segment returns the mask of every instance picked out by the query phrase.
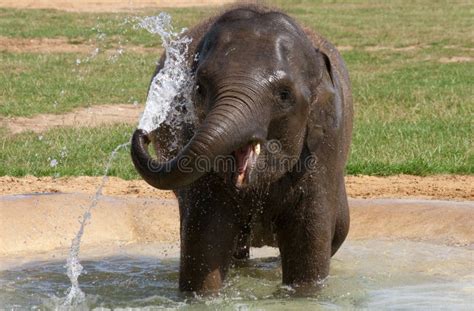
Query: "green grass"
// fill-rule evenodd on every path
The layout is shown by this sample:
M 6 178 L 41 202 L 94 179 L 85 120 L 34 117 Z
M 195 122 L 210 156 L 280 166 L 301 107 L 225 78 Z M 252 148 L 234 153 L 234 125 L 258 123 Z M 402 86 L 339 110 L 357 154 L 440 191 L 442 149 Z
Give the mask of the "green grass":
M 88 42 L 104 45 L 127 45 L 160 46 L 159 38 L 142 29 L 135 27 L 138 23 L 135 17 L 157 15 L 161 10 L 157 9 L 134 13 L 69 13 L 53 10 L 23 10 L 0 8 L 0 36 L 23 38 L 48 38 L 63 37 L 73 44 Z M 193 25 L 215 10 L 201 7 L 199 8 L 183 8 L 175 9 L 167 8 L 163 10 L 172 15 L 174 25 L 176 29 Z
M 440 63 L 441 59 L 457 56 L 474 57 L 474 28 L 471 23 L 474 6 L 470 1 L 344 1 L 271 1 L 307 26 L 316 29 L 336 45 L 352 48 L 342 52 L 349 69 L 353 85 L 355 113 L 354 140 L 347 170 L 348 174 L 364 174 L 387 175 L 402 173 L 421 175 L 444 173 L 472 174 L 474 163 L 472 148 L 474 104 L 474 66 L 472 62 L 454 63 Z M 32 116 L 39 113 L 63 113 L 74 108 L 100 104 L 144 102 L 148 83 L 159 53 L 159 39 L 131 26 L 137 22 L 129 17 L 157 14 L 159 10 L 135 13 L 69 13 L 51 10 L 17 10 L 0 8 L 0 36 L 19 38 L 64 38 L 71 44 L 87 44 L 100 47 L 102 52 L 96 57 L 87 60 L 88 54 L 64 53 L 0 53 L 0 116 Z M 43 133 L 40 141 L 37 134 L 29 133 L 12 136 L 1 129 L 0 175 L 101 175 L 109 153 L 117 145 L 126 141 L 133 128 L 126 126 L 113 126 L 101 129 L 62 129 Z M 213 12 L 207 8 L 166 9 L 172 14 L 177 27 L 190 26 Z M 127 152 L 122 151 L 111 173 L 126 178 L 137 178 Z M 134 53 L 126 49 L 132 46 L 157 47 L 156 52 Z M 118 46 L 125 47 L 125 54 L 114 61 L 110 60 L 110 53 Z M 51 158 L 59 159 L 59 165 L 50 167 Z M 67 157 L 59 158 L 63 146 L 67 151 Z M 369 48 L 388 47 L 374 51 Z M 75 64 L 77 59 L 83 60 L 80 65 Z M 404 51 L 396 48 L 412 47 Z
M 356 120 L 360 122 L 369 122 L 373 120 L 395 121 L 402 120 L 410 121 L 427 120 L 436 121 L 440 119 L 447 120 L 456 119 L 460 117 L 464 118 L 474 113 L 474 95 L 472 85 L 474 79 L 473 72 L 474 67 L 465 63 L 437 64 L 430 62 L 409 63 L 399 68 L 395 68 L 389 72 L 374 73 L 361 71 L 357 71 L 352 74 L 353 92 L 356 109 Z
M 472 14 L 473 6 L 472 1 L 467 0 L 461 1 L 431 1 L 427 0 L 419 1 L 391 0 L 361 0 L 343 1 L 331 0 L 327 1 L 301 0 L 288 1 L 284 0 L 272 1 L 290 14 L 296 17 L 307 26 L 317 29 L 334 43 L 338 45 L 350 45 L 356 47 L 383 45 L 400 47 L 421 44 L 435 44 L 454 45 L 468 47 L 474 47 L 472 28 Z
M 452 123 L 423 121 L 413 123 L 404 121 L 385 123 L 376 121 L 359 127 L 355 133 L 352 148 L 352 155 L 347 168 L 349 174 L 367 174 L 390 175 L 399 173 L 421 175 L 437 173 L 473 173 L 473 155 L 469 151 L 472 133 L 469 122 Z M 116 146 L 128 141 L 133 130 L 133 126 L 118 125 L 99 128 L 61 129 L 39 134 L 30 132 L 17 135 L 13 138 L 4 135 L 0 142 L 0 175 L 24 176 L 30 174 L 37 176 L 71 176 L 80 175 L 101 176 L 109 156 Z M 129 149 L 119 151 L 109 174 L 131 180 L 138 177 L 132 165 L 129 154 Z M 51 162 L 54 158 L 59 163 L 52 168 Z M 451 139 L 457 135 L 463 138 L 456 140 Z
M 358 124 L 353 137 L 352 151 L 347 170 L 348 174 L 375 174 L 380 175 L 407 174 L 422 175 L 442 173 L 474 174 L 474 160 L 472 152 L 472 124 L 467 120 L 460 119 L 456 121 L 432 120 L 404 121 L 396 121 L 390 122 L 376 121 Z
M 37 134 L 30 132 L 17 135 L 13 138 L 4 135 L 0 141 L 0 176 L 4 175 L 23 176 L 27 175 L 44 176 L 73 176 L 77 175 L 100 176 L 104 173 L 105 166 L 112 151 L 120 144 L 126 143 L 130 138 L 134 128 L 126 125 L 117 125 L 98 128 L 82 128 L 78 129 L 70 128 L 51 130 L 45 133 Z M 110 175 L 129 179 L 138 177 L 132 166 L 129 149 L 119 151 L 111 168 Z M 53 160 L 57 160 L 57 165 L 50 165 Z
M 0 99 L 0 115 L 9 116 L 30 116 L 41 113 L 61 113 L 69 111 L 73 108 L 101 104 L 144 102 L 146 95 L 146 90 L 156 62 L 157 55 L 124 54 L 114 63 L 107 54 L 100 54 L 95 58 L 84 62 L 85 57 L 79 57 L 71 53 L 61 54 L 22 54 L 0 53 L 0 84 L 3 88 Z M 83 60 L 80 64 L 76 64 L 77 59 Z

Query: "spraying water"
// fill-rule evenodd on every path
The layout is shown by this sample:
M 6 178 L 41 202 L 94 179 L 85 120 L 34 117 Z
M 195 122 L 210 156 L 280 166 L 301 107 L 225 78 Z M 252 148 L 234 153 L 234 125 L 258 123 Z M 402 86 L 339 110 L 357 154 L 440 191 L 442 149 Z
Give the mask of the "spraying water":
M 179 32 L 175 32 L 171 23 L 171 16 L 163 12 L 156 16 L 144 18 L 139 24 L 140 27 L 160 36 L 165 50 L 166 59 L 163 67 L 160 71 L 153 79 L 150 86 L 146 102 L 145 110 L 139 123 L 138 128 L 142 129 L 148 132 L 157 129 L 164 121 L 175 128 L 182 122 L 192 122 L 194 114 L 191 96 L 194 84 L 194 78 L 188 64 L 188 47 L 192 39 L 183 34 L 187 29 L 183 29 Z
M 183 29 L 179 32 L 174 32 L 171 22 L 171 16 L 165 13 L 161 13 L 157 16 L 143 18 L 138 26 L 161 37 L 166 55 L 164 66 L 153 79 L 148 94 L 145 109 L 140 121 L 138 127 L 149 132 L 157 129 L 164 121 L 176 129 L 183 122 L 192 122 L 194 114 L 191 96 L 194 83 L 193 76 L 187 63 L 188 49 L 191 39 L 183 34 L 187 29 Z M 108 172 L 118 151 L 130 145 L 130 141 L 116 147 L 110 156 L 104 171 L 104 175 L 90 205 L 84 214 L 80 223 L 80 228 L 72 242 L 69 256 L 67 260 L 67 274 L 71 282 L 71 286 L 64 301 L 63 306 L 77 305 L 85 301 L 85 295 L 79 286 L 78 278 L 84 269 L 79 260 L 80 243 L 87 223 L 91 217 L 91 211 L 97 204 L 102 194 L 102 190 L 108 179 Z
M 83 266 L 80 264 L 79 259 L 80 244 L 84 232 L 85 226 L 91 217 L 91 210 L 96 207 L 100 197 L 102 194 L 102 190 L 108 179 L 108 173 L 113 160 L 120 149 L 124 148 L 130 145 L 130 141 L 118 146 L 114 149 L 109 157 L 102 180 L 95 194 L 91 203 L 86 211 L 83 215 L 82 219 L 80 222 L 80 228 L 72 242 L 66 266 L 67 268 L 67 275 L 71 281 L 71 285 L 64 302 L 66 306 L 78 304 L 84 301 L 85 295 L 82 291 L 79 286 L 78 278 L 83 270 Z

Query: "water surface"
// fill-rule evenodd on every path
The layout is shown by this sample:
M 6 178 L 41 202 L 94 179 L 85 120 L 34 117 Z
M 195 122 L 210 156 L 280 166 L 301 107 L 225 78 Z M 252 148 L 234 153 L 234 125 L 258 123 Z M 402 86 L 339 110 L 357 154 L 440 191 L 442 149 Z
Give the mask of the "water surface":
M 300 310 L 304 308 L 328 310 L 354 308 L 387 309 L 448 309 L 465 310 L 472 309 L 474 298 L 473 250 L 419 242 L 370 240 L 366 241 L 348 241 L 333 259 L 330 276 L 319 293 L 308 297 L 293 297 L 292 290 L 281 285 L 280 262 L 275 249 L 253 249 L 253 258 L 245 265 L 232 269 L 222 293 L 218 297 L 208 298 L 191 297 L 180 294 L 177 289 L 179 260 L 174 253 L 169 256 L 153 256 L 153 246 L 142 248 L 142 252 L 123 252 L 107 257 L 81 261 L 86 272 L 79 279 L 80 286 L 87 296 L 83 308 L 135 308 L 199 310 L 282 310 Z M 65 272 L 64 260 L 35 262 L 0 272 L 0 301 L 3 308 L 55 308 L 61 303 L 70 284 Z

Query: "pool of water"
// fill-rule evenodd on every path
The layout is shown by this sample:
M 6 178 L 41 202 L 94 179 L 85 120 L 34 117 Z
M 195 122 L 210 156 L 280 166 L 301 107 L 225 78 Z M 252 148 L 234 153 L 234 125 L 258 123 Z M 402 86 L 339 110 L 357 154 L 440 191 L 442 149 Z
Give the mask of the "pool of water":
M 291 289 L 281 285 L 280 263 L 277 250 L 269 248 L 255 249 L 249 262 L 231 270 L 224 288 L 219 296 L 204 298 L 180 294 L 177 288 L 179 261 L 175 252 L 166 256 L 153 254 L 155 246 L 142 246 L 140 252 L 123 250 L 107 257 L 81 260 L 86 272 L 79 279 L 81 288 L 86 294 L 86 301 L 76 308 L 92 309 L 97 308 L 130 308 L 204 310 L 282 310 L 300 310 L 304 308 L 329 310 L 355 308 L 386 309 L 444 309 L 455 310 L 472 309 L 474 302 L 474 249 L 408 241 L 368 240 L 364 241 L 348 241 L 332 260 L 331 273 L 320 293 L 296 298 Z M 69 286 L 64 260 L 52 261 L 32 262 L 0 271 L 0 306 L 7 309 L 58 308 Z

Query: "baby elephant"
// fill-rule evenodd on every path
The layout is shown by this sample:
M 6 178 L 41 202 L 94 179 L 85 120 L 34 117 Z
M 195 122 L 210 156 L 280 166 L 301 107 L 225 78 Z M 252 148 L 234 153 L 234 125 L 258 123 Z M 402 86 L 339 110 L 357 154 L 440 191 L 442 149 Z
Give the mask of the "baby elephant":
M 219 291 L 233 259 L 248 259 L 250 246 L 274 245 L 280 249 L 283 278 L 283 283 L 297 287 L 316 288 L 328 274 L 331 256 L 336 252 L 346 237 L 349 227 L 349 214 L 344 179 L 344 169 L 350 147 L 352 127 L 352 99 L 349 78 L 344 62 L 335 47 L 319 35 L 298 25 L 292 18 L 281 12 L 258 6 L 240 6 L 200 24 L 187 33 L 193 40 L 189 48 L 189 65 L 195 77 L 195 88 L 193 97 L 196 120 L 192 126 L 184 123 L 176 129 L 164 126 L 151 134 L 137 128 L 133 135 L 131 153 L 134 165 L 145 181 L 156 188 L 173 190 L 179 200 L 181 251 L 179 290 L 206 293 Z M 151 141 L 159 158 L 152 158 L 147 149 Z M 163 67 L 163 56 L 157 72 Z M 176 151 L 176 140 L 182 144 Z

